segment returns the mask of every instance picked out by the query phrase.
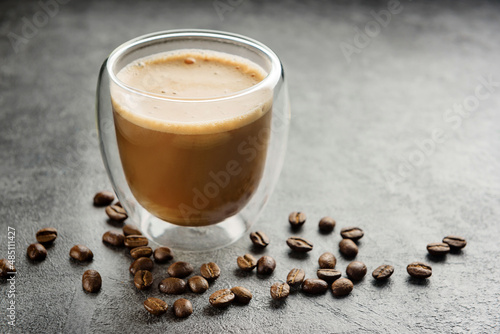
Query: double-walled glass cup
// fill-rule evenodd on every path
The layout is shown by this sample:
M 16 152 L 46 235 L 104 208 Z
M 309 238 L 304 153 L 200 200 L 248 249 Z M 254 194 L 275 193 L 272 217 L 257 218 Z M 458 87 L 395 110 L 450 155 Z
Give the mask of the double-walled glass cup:
M 131 222 L 139 226 L 144 235 L 157 244 L 188 251 L 202 251 L 223 247 L 239 239 L 259 217 L 277 182 L 284 159 L 290 116 L 289 103 L 282 65 L 275 53 L 263 44 L 243 36 L 224 32 L 204 30 L 176 30 L 154 33 L 133 39 L 114 50 L 101 68 L 97 90 L 97 121 L 102 157 L 113 187 Z M 144 91 L 121 81 L 117 75 L 124 67 L 143 58 L 162 53 L 187 49 L 214 51 L 246 59 L 260 66 L 265 72 L 264 79 L 249 88 L 225 95 L 202 97 L 178 97 Z M 212 119 L 214 113 L 206 111 L 218 111 L 218 119 Z M 159 80 L 148 76 L 143 80 Z M 179 114 L 185 115 L 181 120 Z

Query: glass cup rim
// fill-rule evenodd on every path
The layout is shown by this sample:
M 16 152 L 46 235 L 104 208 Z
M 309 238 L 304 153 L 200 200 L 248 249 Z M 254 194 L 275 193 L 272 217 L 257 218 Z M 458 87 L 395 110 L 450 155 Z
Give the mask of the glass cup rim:
M 162 101 L 183 102 L 214 102 L 238 98 L 256 92 L 270 83 L 274 87 L 278 82 L 282 73 L 282 65 L 277 55 L 268 47 L 262 43 L 248 37 L 238 34 L 222 31 L 203 29 L 177 29 L 175 30 L 165 30 L 139 36 L 122 44 L 115 49 L 106 60 L 106 66 L 108 74 L 113 83 L 126 90 L 134 94 L 142 95 L 147 98 L 157 99 Z M 264 79 L 256 84 L 246 89 L 224 95 L 209 97 L 179 97 L 179 98 L 147 92 L 133 87 L 119 80 L 113 69 L 116 62 L 131 49 L 137 46 L 155 41 L 162 41 L 166 39 L 175 37 L 184 37 L 188 38 L 192 37 L 211 38 L 215 40 L 220 39 L 228 40 L 242 44 L 255 50 L 267 56 L 271 62 L 271 69 Z

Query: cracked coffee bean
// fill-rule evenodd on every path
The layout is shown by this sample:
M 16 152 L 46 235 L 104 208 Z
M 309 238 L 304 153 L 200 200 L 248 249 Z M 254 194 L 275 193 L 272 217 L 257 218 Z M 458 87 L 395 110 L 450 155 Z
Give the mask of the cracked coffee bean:
M 345 278 L 339 278 L 332 283 L 331 287 L 333 295 L 337 297 L 344 296 L 348 295 L 352 291 L 354 286 L 352 282 L 349 279 Z
M 204 277 L 200 276 L 194 276 L 190 278 L 189 277 L 188 284 L 192 292 L 200 294 L 203 293 L 209 289 L 209 284 L 207 280 Z
M 313 244 L 305 239 L 298 237 L 289 237 L 286 242 L 287 244 L 293 251 L 303 253 L 311 251 L 313 248 Z
M 130 249 L 143 246 L 147 246 L 149 242 L 147 238 L 141 235 L 129 235 L 124 237 L 124 245 L 128 248 Z
M 422 262 L 413 262 L 407 266 L 407 271 L 409 275 L 415 278 L 427 278 L 431 276 L 432 274 L 432 267 Z
M 109 218 L 112 220 L 120 222 L 125 220 L 129 217 L 128 216 L 125 210 L 120 206 L 114 205 L 110 205 L 106 207 L 105 211 Z
M 335 269 L 318 269 L 317 272 L 318 279 L 319 278 L 329 283 L 330 283 L 340 278 L 341 276 L 341 272 Z
M 306 293 L 313 294 L 320 294 L 325 293 L 328 289 L 328 283 L 325 281 L 321 279 L 316 279 L 308 278 L 303 282 L 302 287 L 302 291 Z
M 263 275 L 268 275 L 272 274 L 275 269 L 276 265 L 276 262 L 272 257 L 268 256 L 263 256 L 258 260 L 257 267 L 257 273 Z
M 253 297 L 251 291 L 246 288 L 239 286 L 231 288 L 231 292 L 235 295 L 235 297 L 234 301 L 241 304 L 247 304 L 251 301 L 252 297 Z
M 214 262 L 210 262 L 201 265 L 200 270 L 201 276 L 210 281 L 213 280 L 217 279 L 220 275 L 220 270 L 219 266 L 215 263 Z
M 36 240 L 40 243 L 45 244 L 49 244 L 51 243 L 57 238 L 58 234 L 57 229 L 53 228 L 44 228 L 39 230 L 36 234 Z
M 246 254 L 237 258 L 237 263 L 239 268 L 244 271 L 252 271 L 257 265 L 257 260 L 250 254 Z
M 339 249 L 341 253 L 345 256 L 349 258 L 354 257 L 357 255 L 358 251 L 358 246 L 350 239 L 342 239 L 339 244 Z
M 150 258 L 142 257 L 137 259 L 130 265 L 129 270 L 132 275 L 135 275 L 135 273 L 141 270 L 146 270 L 150 271 L 152 270 L 154 266 L 153 262 Z
M 93 199 L 93 202 L 94 206 L 106 206 L 110 204 L 114 201 L 115 197 L 113 193 L 109 191 L 102 191 L 97 193 L 96 193 Z
M 168 247 L 163 246 L 156 248 L 153 255 L 155 262 L 160 263 L 165 263 L 173 259 L 173 254 L 170 248 Z
M 271 286 L 270 291 L 271 297 L 275 300 L 282 300 L 287 298 L 290 292 L 290 286 L 286 283 L 278 282 L 276 283 L 275 283 Z
M 151 297 L 150 297 L 142 304 L 144 304 L 144 308 L 150 313 L 157 316 L 166 313 L 168 306 L 166 302 L 157 298 Z
M 235 296 L 233 292 L 229 289 L 222 289 L 215 292 L 209 297 L 209 301 L 212 306 L 219 308 L 225 307 L 232 303 L 235 298 Z
M 120 247 L 124 246 L 124 239 L 125 239 L 124 235 L 113 231 L 108 231 L 104 233 L 102 238 L 103 242 L 116 247 Z
M 291 212 L 289 216 L 289 223 L 290 223 L 292 227 L 297 228 L 303 226 L 306 221 L 306 217 L 305 213 L 301 212 Z
M 287 284 L 292 287 L 295 288 L 299 287 L 303 282 L 305 278 L 305 274 L 304 270 L 296 268 L 293 268 L 289 273 L 287 276 Z
M 336 265 L 337 261 L 335 256 L 331 253 L 329 252 L 325 252 L 319 257 L 318 262 L 320 268 L 325 269 L 334 269 Z
M 164 293 L 171 294 L 175 294 L 175 295 L 184 293 L 186 289 L 186 282 L 183 280 L 179 278 L 173 277 L 169 277 L 164 279 L 159 283 L 159 290 Z
M 0 259 L 0 277 L 6 278 L 4 277 L 9 277 L 10 274 L 8 273 L 12 273 L 16 272 L 16 270 L 14 266 L 11 262 L 6 259 Z
M 173 307 L 174 313 L 177 318 L 185 318 L 189 316 L 193 313 L 193 310 L 192 303 L 188 300 L 184 298 L 180 298 L 174 302 Z
M 374 270 L 372 274 L 373 278 L 374 278 L 377 280 L 385 280 L 389 278 L 393 273 L 394 271 L 394 267 L 391 265 L 381 265 Z
M 139 247 L 133 248 L 130 250 L 130 254 L 132 258 L 137 259 L 141 257 L 145 257 L 149 258 L 152 254 L 153 252 L 151 247 L 145 246 L 141 246 Z
M 167 270 L 168 273 L 171 277 L 184 278 L 188 276 L 192 273 L 194 269 L 192 265 L 190 263 L 182 261 L 178 261 L 171 264 Z
M 450 250 L 450 246 L 446 243 L 441 243 L 438 242 L 434 243 L 429 243 L 427 246 L 427 250 L 429 254 L 437 256 L 442 256 L 447 254 Z
M 260 231 L 255 231 L 257 232 L 253 232 L 250 234 L 250 238 L 252 242 L 255 246 L 261 247 L 265 247 L 270 243 L 270 239 L 268 237 L 264 232 Z
M 134 284 L 138 290 L 145 290 L 150 288 L 153 283 L 153 277 L 152 273 L 148 270 L 140 270 L 135 273 L 134 278 Z
M 35 243 L 30 245 L 29 246 L 27 250 L 27 256 L 28 256 L 30 260 L 37 261 L 44 261 L 47 255 L 47 251 L 45 247 L 41 244 L 39 243 Z
M 336 224 L 336 222 L 333 218 L 329 217 L 323 217 L 319 222 L 318 226 L 320 231 L 325 233 L 329 233 L 332 232 Z
M 100 274 L 95 270 L 89 270 L 85 271 L 82 277 L 82 286 L 84 290 L 90 293 L 94 293 L 99 291 L 101 289 L 102 281 Z
M 83 245 L 74 245 L 70 250 L 70 254 L 69 252 L 70 257 L 76 260 L 81 262 L 92 261 L 93 257 L 93 252 L 87 247 Z
M 346 271 L 347 275 L 350 279 L 354 281 L 358 281 L 362 279 L 366 274 L 367 272 L 367 268 L 365 264 L 359 261 L 353 261 L 347 266 Z
M 467 244 L 467 242 L 463 237 L 451 235 L 444 238 L 443 239 L 443 243 L 445 243 L 449 245 L 451 249 L 452 249 L 456 250 L 464 248 Z
M 354 241 L 356 241 L 360 239 L 364 236 L 364 233 L 362 229 L 358 227 L 349 227 L 345 228 L 342 228 L 341 230 L 341 234 L 342 238 L 346 239 L 350 239 Z
M 141 231 L 138 228 L 138 227 L 132 224 L 125 224 L 122 229 L 125 236 L 132 235 L 142 235 Z

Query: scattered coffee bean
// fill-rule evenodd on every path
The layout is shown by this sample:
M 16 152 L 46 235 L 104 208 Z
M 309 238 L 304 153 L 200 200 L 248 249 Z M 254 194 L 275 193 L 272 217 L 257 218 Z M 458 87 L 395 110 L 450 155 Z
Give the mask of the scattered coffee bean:
M 147 257 L 149 258 L 152 254 L 153 252 L 151 247 L 145 246 L 141 246 L 139 247 L 133 248 L 130 250 L 130 254 L 132 258 L 137 259 L 141 257 Z
M 90 293 L 94 293 L 99 291 L 101 289 L 102 281 L 100 274 L 95 270 L 89 270 L 85 271 L 82 277 L 82 286 L 84 290 Z
M 108 231 L 103 234 L 102 240 L 106 243 L 116 247 L 120 247 L 124 245 L 124 235 L 113 231 Z
M 153 277 L 152 273 L 148 270 L 139 270 L 135 273 L 134 278 L 134 284 L 138 290 L 145 290 L 150 288 L 153 283 Z
M 176 300 L 173 305 L 174 313 L 178 318 L 185 318 L 189 316 L 193 313 L 193 309 L 192 304 L 189 300 L 183 298 L 179 298 L 181 299 Z
M 246 254 L 237 258 L 237 263 L 239 268 L 244 271 L 252 271 L 257 265 L 257 260 L 250 254 Z
M 154 266 L 153 262 L 150 258 L 142 257 L 137 259 L 130 265 L 129 270 L 132 275 L 135 275 L 136 272 L 140 270 L 146 270 L 150 271 L 152 270 Z
M 235 298 L 235 296 L 233 292 L 229 289 L 222 289 L 215 292 L 209 297 L 209 301 L 212 306 L 219 308 L 225 307 L 232 303 Z
M 265 247 L 270 243 L 270 239 L 268 237 L 264 232 L 260 231 L 255 231 L 257 232 L 253 232 L 250 234 L 250 238 L 252 242 L 255 246 L 261 247 Z
M 325 252 L 319 257 L 318 262 L 320 268 L 325 269 L 334 269 L 337 261 L 335 256 L 331 253 L 329 252 Z
M 166 313 L 168 306 L 166 302 L 157 298 L 151 297 L 150 297 L 145 301 L 144 302 L 144 306 L 147 311 L 152 314 L 157 316 Z
M 117 201 L 114 205 L 118 206 L 123 208 L 123 207 L 120 201 Z
M 346 271 L 348 277 L 353 281 L 358 281 L 362 279 L 366 274 L 367 272 L 367 268 L 365 264 L 359 261 L 353 261 L 347 266 Z
M 286 283 L 276 282 L 278 283 L 275 283 L 271 286 L 270 291 L 271 297 L 275 300 L 282 300 L 287 298 L 290 292 L 290 286 Z
M 467 244 L 467 242 L 463 237 L 451 235 L 444 238 L 443 239 L 443 243 L 445 243 L 449 245 L 451 249 L 452 249 L 456 250 L 464 248 Z
M 173 254 L 170 248 L 168 247 L 163 246 L 156 248 L 154 251 L 154 255 L 155 262 L 160 263 L 165 263 L 173 259 Z
M 349 279 L 345 278 L 339 278 L 333 282 L 331 286 L 333 295 L 339 297 L 348 295 L 353 289 L 353 284 Z
M 78 261 L 84 262 L 87 261 L 92 261 L 93 257 L 93 252 L 87 247 L 83 245 L 74 245 L 70 250 L 70 254 L 69 252 L 70 257 Z
M 350 239 L 342 239 L 339 244 L 339 249 L 341 253 L 345 256 L 349 258 L 354 257 L 357 255 L 358 251 L 358 246 Z
M 346 239 L 350 239 L 354 241 L 356 241 L 362 238 L 364 234 L 363 230 L 357 227 L 348 227 L 346 228 L 342 228 L 341 230 L 341 234 L 342 238 Z
M 143 246 L 147 246 L 149 242 L 147 238 L 141 235 L 129 235 L 125 237 L 124 242 L 125 246 L 130 249 Z
M 301 212 L 291 212 L 289 216 L 289 223 L 290 223 L 292 227 L 297 228 L 302 226 L 306 221 L 306 217 L 305 213 Z
M 125 236 L 132 235 L 142 235 L 141 231 L 135 225 L 131 224 L 125 224 L 122 229 Z
M 275 269 L 276 265 L 276 262 L 272 257 L 268 256 L 263 256 L 258 260 L 257 267 L 257 273 L 263 275 L 268 275 L 272 274 Z
M 183 278 L 188 276 L 194 271 L 193 267 L 190 263 L 182 261 L 178 261 L 171 264 L 167 270 L 168 274 L 172 277 Z
M 231 292 L 233 293 L 235 297 L 234 301 L 241 304 L 247 304 L 251 301 L 252 297 L 253 297 L 251 291 L 246 288 L 239 286 L 231 288 Z
M 36 234 L 36 240 L 40 243 L 45 244 L 49 244 L 51 243 L 57 238 L 58 234 L 57 230 L 54 228 L 44 228 L 39 230 Z
M 378 267 L 373 271 L 372 276 L 377 280 L 385 280 L 389 278 L 393 273 L 394 271 L 394 267 L 391 265 L 382 265 Z
M 96 206 L 106 206 L 110 204 L 114 201 L 115 197 L 113 193 L 109 191 L 102 191 L 97 193 L 96 193 L 93 199 L 93 204 Z
M 8 273 L 12 273 L 16 272 L 16 270 L 14 266 L 11 262 L 6 259 L 0 259 L 0 277 L 6 278 L 4 277 L 8 277 L 11 275 Z
M 200 270 L 201 275 L 206 279 L 210 281 L 216 279 L 220 276 L 220 272 L 221 272 L 219 267 L 216 263 L 212 262 L 210 262 L 201 265 Z
M 295 288 L 299 287 L 303 282 L 305 278 L 305 274 L 304 270 L 296 268 L 293 268 L 289 273 L 287 276 L 287 284 L 292 287 Z
M 106 207 L 105 211 L 109 218 L 112 220 L 120 222 L 125 220 L 129 217 L 128 216 L 126 212 L 122 207 L 115 205 L 110 205 Z
M 437 242 L 435 243 L 429 243 L 427 246 L 427 250 L 431 255 L 440 256 L 447 254 L 450 250 L 450 246 L 446 243 L 441 243 Z
M 321 279 L 315 279 L 309 278 L 305 280 L 304 281 L 302 287 L 302 291 L 306 293 L 313 294 L 321 294 L 327 291 L 328 290 L 328 286 L 327 282 Z
M 319 229 L 321 232 L 328 233 L 332 232 L 336 224 L 336 222 L 333 218 L 329 217 L 323 217 L 319 222 Z
M 183 280 L 179 278 L 173 277 L 169 277 L 164 279 L 159 283 L 159 290 L 164 293 L 171 294 L 183 294 L 186 288 L 186 282 Z
M 413 262 L 407 266 L 407 271 L 409 275 L 415 278 L 427 278 L 431 276 L 432 274 L 432 270 L 431 266 L 421 262 Z
M 27 255 L 31 260 L 36 261 L 42 261 L 46 258 L 47 254 L 47 251 L 43 245 L 39 243 L 30 244 L 27 250 Z
M 311 251 L 313 248 L 313 244 L 310 242 L 302 238 L 298 237 L 291 237 L 286 240 L 287 244 L 293 251 L 303 253 Z
M 189 277 L 188 284 L 192 292 L 200 294 L 203 293 L 209 289 L 209 284 L 207 280 L 204 277 L 200 276 L 194 276 L 190 278 Z
M 318 279 L 319 278 L 329 283 L 330 283 L 340 278 L 341 276 L 341 272 L 335 269 L 318 269 L 317 272 Z

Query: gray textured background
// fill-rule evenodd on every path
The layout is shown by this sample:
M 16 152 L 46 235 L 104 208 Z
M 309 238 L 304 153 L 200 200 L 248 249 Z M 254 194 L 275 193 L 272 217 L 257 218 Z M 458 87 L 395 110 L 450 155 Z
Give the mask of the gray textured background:
M 402 11 L 348 61 L 341 52 L 341 42 L 353 44 L 357 26 L 361 30 L 373 17 L 370 11 L 387 10 L 387 1 L 371 2 L 234 1 L 220 0 L 231 8 L 220 17 L 211 1 L 73 1 L 60 6 L 57 14 L 14 47 L 7 36 L 23 36 L 22 26 L 42 9 L 37 1 L 3 0 L 0 6 L 0 257 L 6 257 L 7 226 L 15 227 L 17 252 L 16 330 L 6 324 L 6 281 L 0 281 L 0 332 L 39 333 L 116 333 L 141 332 L 214 333 L 227 332 L 286 333 L 304 331 L 311 333 L 430 333 L 499 332 L 500 284 L 499 256 L 500 178 L 500 3 L 479 1 L 442 3 L 401 1 Z M 286 66 L 293 114 L 286 161 L 278 186 L 255 229 L 263 229 L 273 241 L 263 253 L 274 256 L 279 264 L 270 279 L 238 273 L 235 258 L 252 249 L 246 237 L 226 249 L 204 254 L 176 254 L 176 259 L 191 261 L 196 267 L 212 259 L 223 269 L 222 277 L 202 296 L 187 294 L 194 304 L 194 314 L 186 320 L 176 320 L 171 312 L 156 319 L 141 307 L 147 296 L 163 297 L 171 306 L 176 297 L 160 295 L 156 287 L 151 292 L 139 292 L 132 286 L 127 255 L 102 245 L 101 236 L 110 226 L 102 209 L 93 208 L 91 202 L 94 192 L 110 186 L 99 154 L 94 119 L 94 97 L 98 69 L 110 51 L 123 42 L 144 33 L 175 28 L 202 28 L 224 30 L 244 34 L 264 42 L 278 53 Z M 348 261 L 338 255 L 339 228 L 357 224 L 365 230 L 357 259 L 365 262 L 370 272 L 381 263 L 392 263 L 397 271 L 386 285 L 376 285 L 368 275 L 347 298 L 335 299 L 330 292 L 313 298 L 294 293 L 283 305 L 272 302 L 268 289 L 273 282 L 284 279 L 291 267 L 303 267 L 309 277 L 315 276 L 318 255 L 328 250 L 339 256 L 338 268 L 344 271 Z M 304 210 L 309 218 L 300 234 L 315 242 L 314 250 L 305 257 L 291 256 L 284 242 L 291 233 L 287 221 L 289 211 Z M 255 294 L 250 306 L 230 306 L 226 311 L 210 308 L 207 296 L 218 288 L 245 285 Z M 61 234 L 44 262 L 31 264 L 24 254 L 39 227 L 55 226 Z M 425 245 L 452 233 L 465 236 L 470 243 L 461 254 L 448 255 L 442 262 L 427 258 Z M 481 79 L 491 76 L 496 83 L 488 97 L 463 116 L 453 111 L 454 106 L 470 102 Z M 101 292 L 95 296 L 83 293 L 80 275 L 90 267 L 99 270 L 104 280 Z M 404 266 L 415 260 L 425 260 L 433 266 L 433 276 L 424 283 L 410 280 Z M 80 265 L 69 260 L 68 251 L 76 242 L 88 245 L 96 255 L 92 264 Z M 339 222 L 332 235 L 320 235 L 317 230 L 318 219 L 329 214 Z M 425 155 L 417 150 L 439 128 L 446 136 Z M 155 285 L 165 274 L 166 265 L 155 267 Z

